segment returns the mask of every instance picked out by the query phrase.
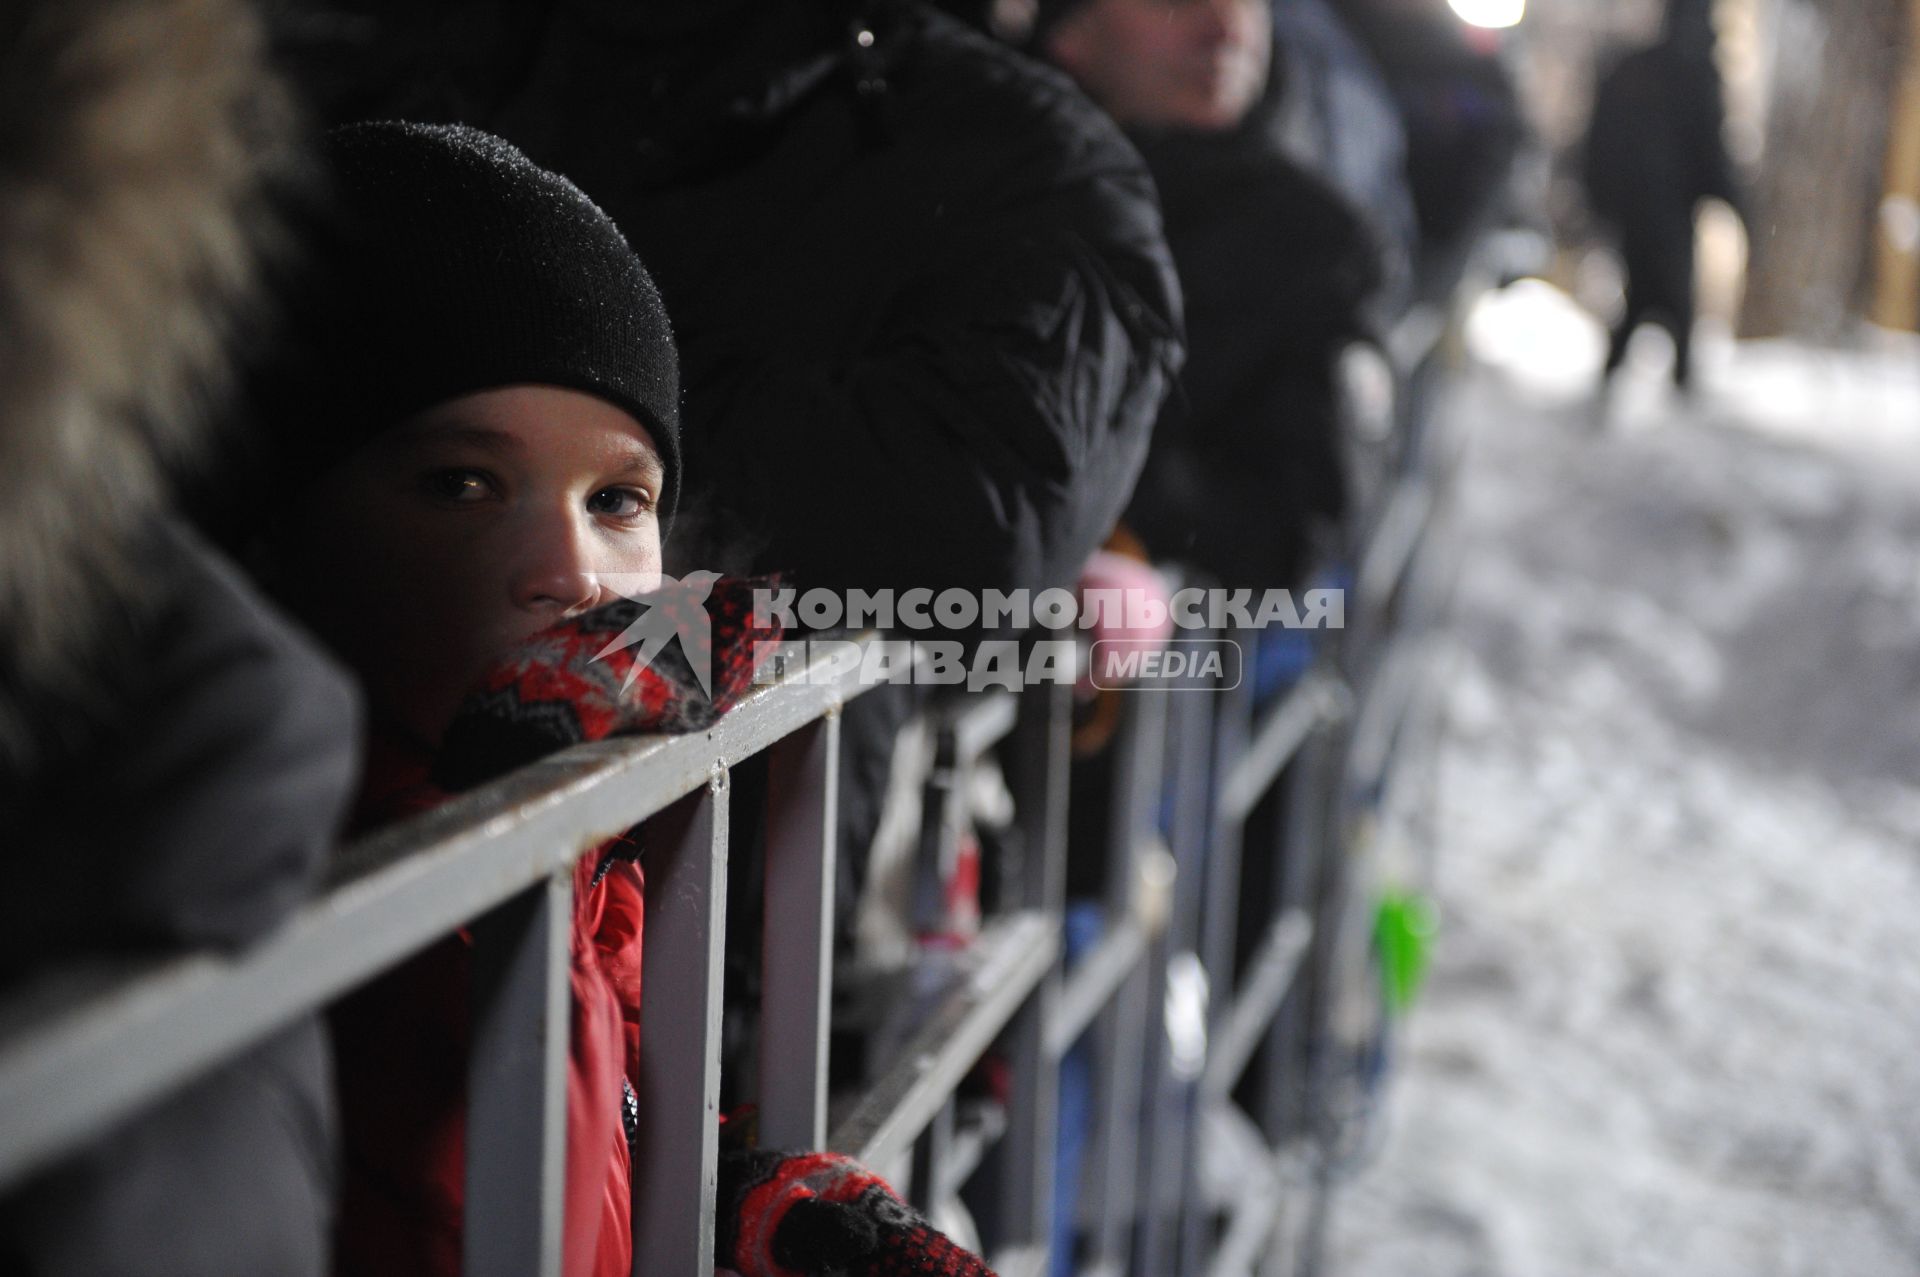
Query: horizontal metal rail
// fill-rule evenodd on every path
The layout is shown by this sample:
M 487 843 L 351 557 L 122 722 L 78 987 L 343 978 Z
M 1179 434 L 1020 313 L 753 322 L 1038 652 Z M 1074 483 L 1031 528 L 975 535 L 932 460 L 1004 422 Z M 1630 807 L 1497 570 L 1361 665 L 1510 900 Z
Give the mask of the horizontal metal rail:
M 1386 334 L 1385 348 L 1396 370 L 1404 377 L 1409 374 L 1432 354 L 1445 334 L 1448 321 L 1447 308 L 1424 301 L 1411 306 Z
M 1109 929 L 1096 946 L 1071 971 L 1064 984 L 1054 1018 L 1047 1028 L 1046 1046 L 1049 1056 L 1056 1060 L 1064 1057 L 1095 1019 L 1117 995 L 1121 987 L 1146 956 L 1153 934 L 1137 919 L 1125 918 Z
M 954 715 L 952 721 L 956 756 L 963 760 L 977 759 L 1011 733 L 1017 721 L 1020 707 L 1019 698 L 1011 692 L 1001 692 L 983 696 L 961 707 Z
M 1202 1082 L 1202 1094 L 1214 1100 L 1226 1096 L 1245 1069 L 1295 981 L 1312 938 L 1313 919 L 1301 909 L 1290 909 L 1277 918 L 1262 940 L 1241 991 L 1237 995 L 1210 1050 Z
M 1239 1167 L 1239 1193 L 1226 1204 L 1227 1226 L 1207 1266 L 1206 1277 L 1250 1277 L 1265 1251 L 1273 1244 L 1288 1197 L 1306 1183 L 1308 1151 L 1303 1141 L 1286 1141 L 1269 1150 L 1262 1134 L 1238 1109 L 1226 1104 L 1210 1113 L 1209 1123 L 1217 1123 L 1209 1143 L 1210 1148 L 1240 1147 L 1266 1150 L 1255 1165 Z
M 1390 763 L 1394 738 L 1416 703 L 1422 687 L 1431 681 L 1430 669 L 1441 650 L 1432 639 L 1418 637 L 1393 639 L 1379 660 L 1375 686 L 1355 721 L 1349 770 L 1356 784 L 1370 788 L 1379 785 Z
M 268 939 L 236 956 L 202 953 L 144 963 L 105 965 L 65 972 L 24 990 L 0 1007 L 0 1187 L 125 1119 L 139 1107 L 347 991 L 568 865 L 593 843 L 619 833 L 709 782 L 713 776 L 860 694 L 857 669 L 837 670 L 824 659 L 750 696 L 705 733 L 601 742 L 565 751 L 345 849 L 333 864 L 325 890 Z
M 1006 1112 L 999 1105 L 983 1105 L 972 1121 L 964 1126 L 957 1126 L 938 1172 L 933 1190 L 928 1196 L 936 1204 L 957 1196 L 984 1159 L 988 1150 L 1005 1135 L 1007 1126 Z
M 883 1165 L 906 1153 L 968 1071 L 1015 1016 L 1051 968 L 1061 948 L 1059 919 L 1034 910 L 1013 914 L 987 927 L 965 956 L 974 965 L 901 1049 L 899 1060 L 880 1077 L 829 1138 L 829 1147 L 870 1165 Z
M 1361 561 L 1357 578 L 1357 592 L 1362 606 L 1377 607 L 1390 597 L 1403 581 L 1418 549 L 1434 509 L 1434 496 L 1431 482 L 1418 474 L 1401 477 L 1388 493 L 1376 529 Z
M 1259 723 L 1245 755 L 1232 765 L 1220 790 L 1220 818 L 1236 824 L 1247 818 L 1293 756 L 1320 725 L 1344 716 L 1350 709 L 1351 695 L 1338 677 L 1320 670 L 1307 673 Z
M 1027 1245 L 1000 1252 L 994 1258 L 996 1277 L 1043 1277 L 1047 1273 L 1050 1255 L 1047 1247 L 1043 1245 Z

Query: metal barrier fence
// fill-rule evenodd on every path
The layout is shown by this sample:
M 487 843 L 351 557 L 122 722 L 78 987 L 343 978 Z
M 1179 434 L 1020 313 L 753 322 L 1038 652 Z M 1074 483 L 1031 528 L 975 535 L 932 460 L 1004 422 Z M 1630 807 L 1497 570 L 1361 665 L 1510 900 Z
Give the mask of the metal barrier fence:
M 1051 684 L 946 707 L 935 724 L 945 764 L 963 772 L 998 750 L 1013 784 L 1020 851 L 1004 900 L 903 1047 L 828 1129 L 840 707 L 861 693 L 857 666 L 820 662 L 756 693 L 702 735 L 605 742 L 567 751 L 345 849 L 319 895 L 273 937 L 237 957 L 196 954 L 151 964 L 68 971 L 0 1007 L 0 1189 L 109 1128 L 139 1107 L 465 925 L 473 929 L 476 977 L 467 1154 L 466 1270 L 477 1277 L 559 1273 L 572 871 L 581 852 L 649 817 L 640 1142 L 634 1169 L 635 1273 L 701 1275 L 713 1271 L 731 767 L 770 754 L 757 1093 L 762 1144 L 842 1150 L 882 1169 L 905 1168 L 903 1190 L 928 1210 L 957 1198 L 982 1163 L 992 1163 L 991 1259 L 1003 1275 L 1046 1271 L 1053 1228 L 1060 1064 L 1083 1039 L 1093 1044 L 1091 1147 L 1074 1215 L 1087 1273 L 1235 1275 L 1311 1266 L 1327 1172 L 1325 1024 L 1337 983 L 1355 978 L 1355 796 L 1380 784 L 1417 658 L 1396 645 L 1396 615 L 1435 497 L 1430 477 L 1407 465 L 1370 500 L 1359 538 L 1343 551 L 1356 583 L 1346 630 L 1285 693 L 1256 708 L 1249 679 L 1205 697 L 1158 689 L 1130 692 L 1116 741 L 1102 936 L 1069 971 L 1062 960 L 1072 689 Z M 1285 826 L 1266 854 L 1280 886 L 1251 946 L 1237 934 L 1248 820 L 1266 797 L 1285 790 Z M 1004 1115 L 961 1123 L 955 1089 L 997 1043 L 1012 1079 Z M 1181 1007 L 1202 1026 L 1198 1056 L 1162 1026 Z M 953 837 L 951 814 L 930 809 L 937 839 Z M 1377 422 L 1356 424 L 1357 437 L 1396 433 Z
M 466 1174 L 466 1270 L 476 1277 L 559 1273 L 566 1055 L 569 1033 L 568 934 L 574 861 L 587 849 L 657 814 L 648 852 L 646 970 L 676 974 L 649 982 L 642 1018 L 642 1147 L 634 1169 L 636 1273 L 710 1273 L 712 1264 L 730 766 L 767 749 L 775 755 L 767 884 L 784 906 L 766 913 L 768 968 L 762 1034 L 780 1067 L 762 1087 L 763 1120 L 784 1138 L 817 1138 L 824 1107 L 839 707 L 861 691 L 852 676 L 807 671 L 756 693 L 702 735 L 607 742 L 571 749 L 347 848 L 335 861 L 323 891 L 274 936 L 237 958 L 197 954 L 136 968 L 70 970 L 0 1009 L 0 1187 L 104 1131 L 139 1107 L 463 926 L 472 925 L 476 968 Z

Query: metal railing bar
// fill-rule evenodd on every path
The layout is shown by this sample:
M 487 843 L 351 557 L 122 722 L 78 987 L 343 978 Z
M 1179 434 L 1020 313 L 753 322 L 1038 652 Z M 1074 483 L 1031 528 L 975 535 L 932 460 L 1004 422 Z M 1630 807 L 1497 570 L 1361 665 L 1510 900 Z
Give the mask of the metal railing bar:
M 979 758 L 1013 731 L 1019 715 L 1019 698 L 1011 692 L 1000 692 L 979 697 L 976 702 L 966 704 L 954 717 L 952 722 L 957 760 L 963 763 Z
M 638 1135 L 632 1167 L 632 1273 L 636 1276 L 712 1273 L 718 1166 L 718 1131 L 729 816 L 728 774 L 717 769 L 707 789 L 664 815 L 664 838 L 648 853 L 643 969 L 654 974 L 641 1007 Z
M 1206 1277 L 1249 1277 L 1262 1253 L 1275 1240 L 1290 1186 L 1304 1186 L 1306 1153 L 1301 1141 L 1287 1141 L 1274 1150 L 1262 1174 L 1251 1179 L 1246 1193 L 1231 1207 L 1227 1228 L 1206 1268 Z M 1237 1123 L 1251 1124 L 1239 1111 L 1228 1106 L 1223 1115 Z
M 948 906 L 946 879 L 957 862 L 967 825 L 967 780 L 972 765 L 958 759 L 952 730 L 936 730 L 934 763 L 921 784 L 922 812 L 911 873 L 911 925 L 916 932 L 936 933 L 946 929 Z
M 1344 722 L 1314 736 L 1283 782 L 1286 788 L 1283 824 L 1278 832 L 1283 906 L 1306 909 L 1315 919 L 1316 928 L 1302 961 L 1306 971 L 1301 978 L 1316 991 L 1326 937 L 1320 893 L 1327 876 L 1337 871 L 1345 849 L 1335 808 L 1340 805 L 1340 778 L 1352 731 Z M 1302 1064 L 1308 1057 L 1307 1044 L 1318 1009 L 1317 997 L 1309 996 L 1284 1004 L 1268 1032 L 1268 1052 L 1274 1066 L 1267 1068 L 1261 1110 L 1263 1127 L 1275 1133 L 1297 1130 L 1305 1119 L 1305 1083 Z
M 975 942 L 973 955 L 977 965 L 903 1048 L 900 1061 L 879 1079 L 829 1138 L 828 1147 L 871 1165 L 882 1165 L 904 1154 L 967 1072 L 1011 1020 L 1048 971 L 1060 947 L 1058 920 L 1035 912 L 1021 912 L 995 922 Z
M 493 841 L 517 825 L 543 819 L 539 836 L 584 846 L 618 833 L 705 784 L 716 765 L 726 767 L 753 755 L 864 692 L 857 669 L 837 669 L 824 654 L 783 681 L 754 691 L 704 733 L 615 739 L 570 749 L 343 848 L 330 865 L 327 884 L 335 892 L 404 862 L 414 872 L 426 872 L 425 853 L 457 857 L 474 844 Z M 502 899 L 525 882 L 499 892 Z
M 818 1148 L 825 1139 L 832 981 L 833 930 L 836 878 L 837 801 L 840 717 L 833 712 L 773 747 L 765 860 L 759 1099 L 760 1139 L 772 1148 Z
M 1021 1006 L 1009 1028 L 1006 1050 L 1011 1073 L 1008 1101 L 1008 1130 L 1003 1142 L 999 1183 L 1003 1244 L 1032 1243 L 1046 1245 L 1051 1235 L 1058 1122 L 1059 1071 L 1046 1048 L 1047 1029 L 1057 1012 L 1060 983 L 1058 948 L 1029 1000 Z M 1023 698 L 1020 723 L 1008 754 L 1022 851 L 1018 877 L 1021 906 L 1055 920 L 1057 928 L 1064 913 L 1069 800 L 1071 687 L 1045 684 L 1028 688 Z
M 911 1161 L 909 1202 L 925 1215 L 932 1216 L 940 1197 L 940 1179 L 947 1166 L 956 1132 L 956 1102 L 951 1096 L 940 1107 L 926 1128 L 914 1141 Z
M 1127 917 L 1108 930 L 1095 947 L 1078 963 L 1066 978 L 1054 1018 L 1047 1028 L 1046 1048 L 1050 1057 L 1057 1061 L 1069 1051 L 1104 1008 L 1109 1005 L 1146 956 L 1152 936 L 1139 921 Z
M 1216 800 L 1206 865 L 1199 954 L 1210 981 L 1207 1024 L 1210 1041 L 1217 1034 L 1235 991 L 1235 956 L 1239 942 L 1240 901 L 1245 887 L 1245 821 L 1224 810 Z M 1214 775 L 1217 779 L 1228 771 L 1230 762 L 1245 756 L 1250 745 L 1253 723 L 1253 685 L 1243 678 L 1238 686 L 1222 690 L 1215 716 Z
M 1313 926 L 1311 915 L 1295 907 L 1282 913 L 1263 936 L 1240 992 L 1222 1019 L 1222 1026 L 1212 1044 L 1202 1081 L 1202 1095 L 1211 1098 L 1224 1097 L 1243 1073 L 1295 981 L 1312 938 Z
M 1347 769 L 1350 783 L 1365 788 L 1377 786 L 1383 780 L 1391 759 L 1396 733 L 1415 706 L 1437 649 L 1432 639 L 1415 637 L 1395 639 L 1381 655 L 1374 680 L 1355 721 Z
M 1350 711 L 1351 696 L 1337 675 L 1317 670 L 1308 672 L 1256 726 L 1252 743 L 1243 756 L 1232 765 L 1220 790 L 1219 813 L 1223 821 L 1236 824 L 1244 821 L 1305 741 L 1324 722 L 1338 719 Z
M 1158 987 L 1155 1002 L 1178 995 L 1185 984 L 1185 997 L 1203 999 L 1197 1004 L 1187 1001 L 1186 1010 L 1199 1016 L 1200 1046 L 1205 1047 L 1204 994 L 1188 983 L 1175 984 L 1176 969 L 1193 974 L 1202 940 L 1206 871 L 1217 813 L 1215 758 L 1217 696 L 1178 697 L 1172 707 L 1168 837 L 1178 868 L 1167 931 L 1158 941 L 1148 965 Z M 1138 1265 L 1143 1271 L 1174 1273 L 1192 1270 L 1186 1254 L 1192 1246 L 1190 1204 L 1196 1180 L 1196 1075 L 1187 1071 L 1175 1053 L 1172 1003 L 1168 1004 L 1168 1032 L 1153 1034 L 1155 1070 L 1146 1163 L 1142 1169 L 1146 1182 L 1146 1213 L 1142 1223 Z
M 1412 305 L 1386 334 L 1385 348 L 1396 370 L 1405 376 L 1425 360 L 1438 345 L 1446 330 L 1448 319 L 1447 309 L 1430 301 Z
M 1372 537 L 1368 540 L 1359 567 L 1356 584 L 1359 601 L 1365 607 L 1376 607 L 1391 596 L 1403 579 L 1418 547 L 1433 508 L 1433 496 L 1430 482 L 1414 474 L 1397 480 L 1388 495 Z
M 571 861 L 574 848 L 545 808 L 489 840 L 463 839 L 456 848 L 426 848 L 416 858 L 387 866 L 309 903 L 275 934 L 242 955 L 195 954 L 143 964 L 95 985 L 85 998 L 57 1001 L 28 991 L 11 1001 L 0 1051 L 0 1184 L 121 1120 L 127 1113 L 400 960 Z M 500 783 L 505 794 L 570 787 L 581 773 L 604 765 L 570 758 L 549 762 Z M 61 974 L 50 981 L 55 987 L 71 983 Z
M 1096 1019 L 1094 1093 L 1099 1115 L 1092 1129 L 1081 1196 L 1090 1213 L 1091 1269 L 1124 1272 L 1130 1268 L 1138 1194 L 1138 1143 L 1141 1102 L 1145 1092 L 1146 1038 L 1151 1026 L 1151 978 L 1144 959 L 1126 975 L 1117 994 Z M 1128 698 L 1113 757 L 1118 781 L 1111 796 L 1105 904 L 1109 918 L 1144 917 L 1151 923 L 1145 929 L 1156 938 L 1170 910 L 1171 883 L 1161 876 L 1173 863 L 1158 834 L 1157 812 L 1162 786 L 1170 695 L 1163 691 L 1145 691 Z
M 1049 1250 L 1045 1244 L 1025 1244 L 1004 1249 L 995 1255 L 993 1268 L 998 1277 L 1044 1277 L 1048 1270 Z
M 581 850 L 638 822 L 707 782 L 715 764 L 752 755 L 863 691 L 855 669 L 834 681 L 808 682 L 807 669 L 751 695 L 708 732 L 688 736 L 610 741 L 568 750 L 344 849 L 331 867 L 327 888 L 271 936 L 240 955 L 201 953 L 137 963 L 98 964 L 54 975 L 6 999 L 0 1022 L 0 1186 L 112 1126 L 138 1107 L 352 988 L 572 862 Z
M 987 1151 L 1005 1134 L 1007 1123 L 1005 1111 L 996 1105 L 981 1106 L 971 1121 L 956 1127 L 944 1160 L 938 1171 L 936 1192 L 932 1195 L 935 1202 L 945 1202 L 957 1196 L 983 1160 Z
M 1205 1133 L 1202 1143 L 1202 1199 L 1209 1212 L 1228 1215 L 1266 1187 L 1274 1151 L 1264 1133 L 1240 1107 L 1230 1101 L 1208 1106 L 1200 1120 Z
M 1092 1208 L 1093 1265 L 1124 1272 L 1130 1268 L 1141 1187 L 1138 1166 L 1142 1103 L 1146 1093 L 1145 1038 L 1155 1027 L 1148 969 L 1144 962 L 1130 972 L 1108 1009 L 1099 1017 L 1095 1027 L 1096 1060 L 1101 1089 L 1095 1093 L 1098 1117 L 1092 1149 L 1094 1156 L 1082 1191 Z
M 559 1277 L 562 1263 L 566 1141 L 567 1048 L 570 1037 L 569 962 L 573 896 L 572 873 L 558 869 L 544 882 L 473 923 L 473 1016 L 466 1145 L 464 1271 L 477 1277 Z

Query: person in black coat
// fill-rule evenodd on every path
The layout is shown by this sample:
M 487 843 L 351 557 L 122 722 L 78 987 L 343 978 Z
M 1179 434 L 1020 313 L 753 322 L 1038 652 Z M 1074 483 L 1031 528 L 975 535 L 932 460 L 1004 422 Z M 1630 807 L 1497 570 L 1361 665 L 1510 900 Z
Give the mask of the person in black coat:
M 1380 245 L 1358 210 L 1314 175 L 1279 152 L 1269 134 L 1256 129 L 1221 137 L 1140 136 L 1142 151 L 1162 185 L 1169 237 L 1187 289 L 1190 353 L 1179 396 L 1167 407 L 1125 522 L 1158 558 L 1187 562 L 1231 588 L 1299 588 L 1334 541 L 1349 498 L 1336 387 L 1337 355 L 1345 344 L 1379 332 L 1376 302 L 1383 272 Z
M 1500 51 L 1497 33 L 1469 29 L 1442 0 L 1331 0 L 1341 20 L 1375 60 L 1398 103 L 1406 131 L 1408 175 L 1418 223 L 1414 300 L 1446 306 L 1464 277 L 1481 237 L 1511 210 L 1510 177 L 1528 136 L 1517 85 Z
M 1605 372 L 1609 378 L 1624 361 L 1633 332 L 1646 321 L 1666 326 L 1674 340 L 1673 382 L 1684 389 L 1690 382 L 1695 270 L 1695 215 L 1700 201 L 1719 198 L 1740 211 L 1743 197 L 1723 136 L 1723 85 L 1715 60 L 1711 12 L 1704 0 L 1671 0 L 1660 40 L 1624 56 L 1600 78 L 1589 125 L 1583 169 L 1591 210 L 1617 234 L 1627 276 L 1625 306 L 1611 337 Z
M 399 117 L 485 126 L 575 181 L 607 211 L 654 270 L 681 348 L 688 471 L 703 482 L 683 497 L 673 570 L 781 570 L 799 589 L 1028 588 L 1068 585 L 1123 511 L 1182 353 L 1179 290 L 1148 172 L 1116 127 L 1066 80 L 929 7 L 906 0 L 666 0 L 642 5 L 589 0 L 463 6 L 456 20 L 431 6 L 355 3 L 356 23 L 285 25 L 287 53 L 324 119 Z M 850 706 L 844 728 L 843 898 L 852 900 L 906 698 L 874 693 Z
M 453 47 L 424 17 L 409 27 L 404 6 L 362 24 L 371 61 L 346 48 L 309 48 L 301 61 L 327 119 L 385 116 L 486 126 L 575 181 L 607 211 L 656 270 L 683 352 L 690 471 L 710 477 L 684 504 L 687 566 L 782 569 L 807 586 L 1026 588 L 1068 583 L 1124 506 L 1181 353 L 1179 295 L 1149 176 L 1118 130 L 1063 79 L 928 7 L 900 0 L 785 5 L 766 0 L 708 0 L 640 5 L 556 0 L 464 15 Z
M 1275 43 L 1273 84 L 1266 107 L 1289 154 L 1335 188 L 1363 215 L 1381 246 L 1383 282 L 1378 299 L 1382 319 L 1391 322 L 1408 298 L 1418 245 L 1417 219 L 1408 174 L 1408 141 L 1399 106 L 1378 67 L 1326 0 L 1278 0 L 1273 9 Z
M 155 516 L 136 555 L 142 599 L 101 619 L 117 640 L 116 672 L 95 685 L 115 706 L 66 744 L 47 742 L 30 773 L 0 777 L 0 805 L 13 855 L 0 871 L 0 993 L 20 990 L 73 964 L 205 950 L 235 951 L 269 934 L 311 892 L 344 818 L 358 767 L 359 700 L 349 680 L 209 546 L 175 518 Z M 335 1114 L 328 1052 L 315 1018 L 305 1016 L 0 1194 L 0 1271 L 49 1277 L 96 1275 L 321 1277 L 327 1270 L 336 1189 Z
M 1186 298 L 1189 354 L 1178 395 L 1166 406 L 1126 521 L 1155 558 L 1181 561 L 1232 587 L 1260 590 L 1301 584 L 1315 540 L 1343 514 L 1346 496 L 1333 379 L 1339 347 L 1370 329 L 1383 252 L 1366 214 L 1286 152 L 1268 75 L 1272 36 L 1265 0 L 1211 0 L 1171 9 L 1139 0 L 1072 0 L 1043 7 L 1034 46 L 1076 76 L 1126 127 L 1153 171 Z
M 0 257 L 0 699 L 0 999 L 31 997 L 80 968 L 203 950 L 234 951 L 270 933 L 313 889 L 350 797 L 357 765 L 358 700 L 346 677 L 254 591 L 175 511 L 180 470 L 215 451 L 207 406 L 231 371 L 231 335 L 257 283 L 264 182 L 286 159 L 283 101 L 263 65 L 260 30 L 244 6 L 224 0 L 29 0 L 1 12 Z M 0 1188 L 0 1272 L 48 1277 L 318 1277 L 326 1271 L 336 1168 L 327 1054 L 315 1019 L 308 1016 Z
M 1374 219 L 1288 153 L 1281 92 L 1270 81 L 1266 0 L 1205 0 L 1173 8 L 1147 0 L 1058 0 L 1042 7 L 1032 46 L 1068 69 L 1119 117 L 1146 157 L 1161 192 L 1167 229 L 1186 296 L 1189 350 L 1179 392 L 1164 411 L 1125 523 L 1153 559 L 1198 572 L 1208 584 L 1261 592 L 1304 585 L 1346 510 L 1348 492 L 1335 381 L 1338 350 L 1377 326 L 1384 255 Z M 1112 759 L 1099 751 L 1103 734 L 1090 729 L 1078 737 L 1068 890 L 1090 895 L 1103 861 Z

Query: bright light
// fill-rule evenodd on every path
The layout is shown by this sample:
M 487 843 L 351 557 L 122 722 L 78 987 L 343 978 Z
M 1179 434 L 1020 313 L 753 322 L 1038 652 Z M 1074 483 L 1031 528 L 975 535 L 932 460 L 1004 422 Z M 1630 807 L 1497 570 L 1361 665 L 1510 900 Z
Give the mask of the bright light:
M 1462 20 L 1473 26 L 1492 29 L 1510 28 L 1520 24 L 1525 12 L 1526 0 L 1449 0 L 1451 7 Z

